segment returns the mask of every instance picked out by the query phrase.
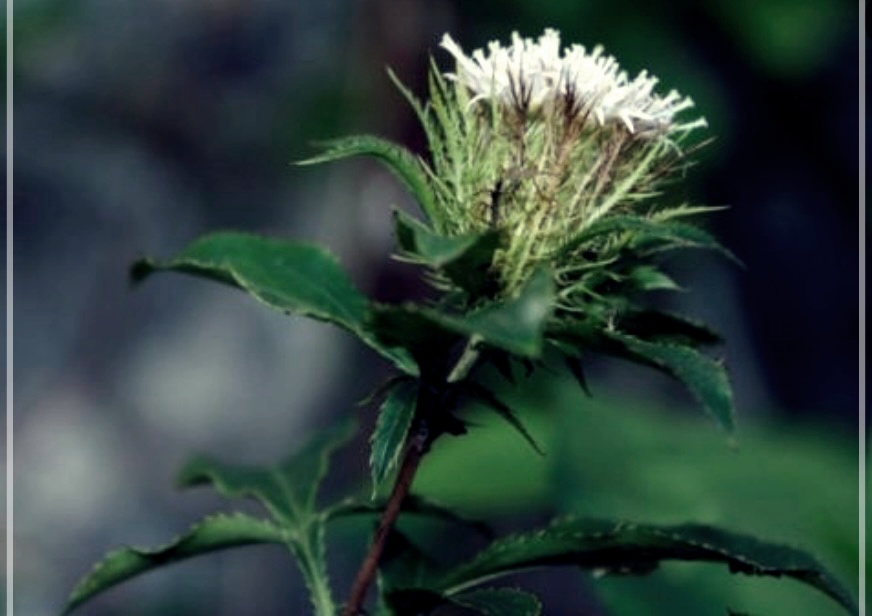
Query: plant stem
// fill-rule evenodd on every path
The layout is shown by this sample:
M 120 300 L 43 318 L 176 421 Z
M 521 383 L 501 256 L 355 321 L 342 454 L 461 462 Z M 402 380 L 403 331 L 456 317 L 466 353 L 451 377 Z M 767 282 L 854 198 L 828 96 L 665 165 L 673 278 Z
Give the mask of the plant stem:
M 342 612 L 342 616 L 356 616 L 360 613 L 368 589 L 376 573 L 378 562 L 384 549 L 388 537 L 398 517 L 405 499 L 409 492 L 421 460 L 432 442 L 431 436 L 424 422 L 419 422 L 417 429 L 410 433 L 410 439 L 391 494 L 381 518 L 369 549 L 362 563 L 352 587 L 349 598 Z

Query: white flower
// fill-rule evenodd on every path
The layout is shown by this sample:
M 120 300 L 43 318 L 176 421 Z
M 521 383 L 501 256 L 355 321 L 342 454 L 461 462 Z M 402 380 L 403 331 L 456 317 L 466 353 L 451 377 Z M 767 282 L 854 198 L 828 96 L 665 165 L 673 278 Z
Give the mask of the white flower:
M 589 52 L 582 45 L 575 45 L 560 51 L 560 34 L 555 29 L 546 29 L 537 41 L 512 33 L 512 44 L 504 48 L 497 40 L 489 43 L 487 52 L 478 48 L 468 57 L 448 33 L 444 35 L 441 44 L 456 60 L 456 71 L 445 75 L 472 91 L 472 104 L 483 99 L 493 99 L 500 103 L 535 111 L 544 105 L 561 100 L 571 102 L 575 114 L 588 114 L 600 125 L 620 122 L 632 133 L 646 138 L 676 130 L 689 130 L 706 125 L 703 118 L 681 124 L 673 122 L 676 114 L 693 106 L 692 99 L 680 95 L 674 90 L 663 96 L 652 93 L 658 79 L 644 71 L 631 81 L 612 56 L 606 55 L 599 45 Z

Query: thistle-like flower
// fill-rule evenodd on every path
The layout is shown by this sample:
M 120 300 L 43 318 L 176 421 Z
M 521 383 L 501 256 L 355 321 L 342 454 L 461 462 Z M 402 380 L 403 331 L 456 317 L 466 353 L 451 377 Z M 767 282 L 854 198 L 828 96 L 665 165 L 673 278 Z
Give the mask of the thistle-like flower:
M 475 50 L 469 58 L 448 33 L 443 36 L 441 46 L 453 55 L 457 64 L 456 72 L 445 75 L 470 89 L 475 95 L 472 102 L 494 98 L 502 104 L 534 111 L 546 104 L 569 103 L 569 112 L 575 114 L 590 113 L 601 127 L 609 122 L 621 121 L 629 132 L 651 137 L 680 127 L 673 126 L 673 118 L 679 112 L 693 106 L 692 100 L 673 90 L 664 98 L 651 93 L 658 80 L 644 71 L 632 80 L 621 70 L 613 57 L 604 55 L 602 46 L 597 46 L 589 54 L 584 47 L 576 44 L 560 52 L 560 35 L 555 29 L 547 29 L 537 42 L 513 32 L 511 46 L 504 49 L 498 41 L 490 42 L 487 55 L 482 49 Z M 679 126 L 684 129 L 705 126 L 705 120 L 700 120 Z
M 508 48 L 496 41 L 467 55 L 447 33 L 440 45 L 454 57 L 455 67 L 447 72 L 432 66 L 429 103 L 421 105 L 404 89 L 425 127 L 431 156 L 427 170 L 441 215 L 433 223 L 437 231 L 448 236 L 499 230 L 504 241 L 494 257 L 492 271 L 500 297 L 513 295 L 540 263 L 547 263 L 556 273 L 561 305 L 571 310 L 602 294 L 602 285 L 631 277 L 622 258 L 636 239 L 626 229 L 649 226 L 699 208 L 657 208 L 651 203 L 663 182 L 684 165 L 683 143 L 689 133 L 706 125 L 704 118 L 680 122 L 677 116 L 693 106 L 692 100 L 673 90 L 663 96 L 654 91 L 659 80 L 643 71 L 632 80 L 600 46 L 589 52 L 578 44 L 561 50 L 559 32 L 549 28 L 537 41 L 514 34 Z

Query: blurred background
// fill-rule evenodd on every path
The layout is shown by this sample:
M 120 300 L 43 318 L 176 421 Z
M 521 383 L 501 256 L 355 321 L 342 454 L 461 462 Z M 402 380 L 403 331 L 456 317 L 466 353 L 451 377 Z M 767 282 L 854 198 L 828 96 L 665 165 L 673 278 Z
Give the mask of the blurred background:
M 504 395 L 514 400 L 549 454 L 539 459 L 513 434 L 483 417 L 469 438 L 440 443 L 421 473 L 418 490 L 509 530 L 572 511 L 656 522 L 709 521 L 813 550 L 857 592 L 858 262 L 858 6 L 817 0 L 670 1 L 490 0 L 208 0 L 133 2 L 110 0 L 19 0 L 14 7 L 14 175 L 15 613 L 40 616 L 57 614 L 74 583 L 106 550 L 119 544 L 158 545 L 222 503 L 206 491 L 179 493 L 172 488 L 174 473 L 192 452 L 208 453 L 230 462 L 271 462 L 293 450 L 332 419 L 352 412 L 370 427 L 375 410 L 356 405 L 389 370 L 381 359 L 330 327 L 268 312 L 238 291 L 170 274 L 131 291 L 126 268 L 141 255 L 168 256 L 204 231 L 232 228 L 324 243 L 336 253 L 361 289 L 385 301 L 415 294 L 414 272 L 393 261 L 389 212 L 410 202 L 394 179 L 369 160 L 295 169 L 318 139 L 371 131 L 421 151 L 424 138 L 411 111 L 386 77 L 386 66 L 423 96 L 428 55 L 449 66 L 437 42 L 446 30 L 469 51 L 516 30 L 529 37 L 555 26 L 566 43 L 603 44 L 632 75 L 645 68 L 695 100 L 717 141 L 701 152 L 680 191 L 697 203 L 731 206 L 705 224 L 748 265 L 745 269 L 697 252 L 672 264 L 687 292 L 658 299 L 664 306 L 710 322 L 724 333 L 728 343 L 719 351 L 732 371 L 740 416 L 737 452 L 680 389 L 654 373 L 599 360 L 590 367 L 591 399 L 559 372 Z M 579 572 L 538 573 L 516 581 L 540 591 L 550 615 L 783 613 L 816 615 L 838 613 L 825 599 L 793 582 L 739 579 L 716 567 L 672 565 L 642 579 L 593 579 Z M 82 608 L 81 614 L 306 614 L 309 604 L 292 561 L 276 548 L 249 548 L 201 559 L 130 582 Z M 333 579 L 343 597 L 361 555 L 367 522 L 336 527 L 331 548 Z M 326 494 L 362 486 L 367 476 L 364 435 L 336 460 Z

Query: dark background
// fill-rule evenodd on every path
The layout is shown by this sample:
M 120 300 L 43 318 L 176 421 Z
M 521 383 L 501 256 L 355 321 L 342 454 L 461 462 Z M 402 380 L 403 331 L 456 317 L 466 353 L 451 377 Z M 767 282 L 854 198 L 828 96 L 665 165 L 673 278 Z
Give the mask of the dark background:
M 469 51 L 515 30 L 529 37 L 556 26 L 565 43 L 603 44 L 632 75 L 645 67 L 661 78 L 662 92 L 674 87 L 693 97 L 717 141 L 702 152 L 681 189 L 697 203 L 730 207 L 706 219 L 706 225 L 747 264 L 745 270 L 700 253 L 673 265 L 688 292 L 661 301 L 719 327 L 729 342 L 721 352 L 733 373 L 740 425 L 761 425 L 775 434 L 805 430 L 827 444 L 818 454 L 838 458 L 818 484 L 809 483 L 801 499 L 823 499 L 813 485 L 838 484 L 847 496 L 826 513 L 844 542 L 855 536 L 859 318 L 858 9 L 846 2 L 791 0 L 645 3 L 630 0 L 362 1 L 201 0 L 145 2 L 32 0 L 15 4 L 14 316 L 16 608 L 34 616 L 55 614 L 76 578 L 106 549 L 120 543 L 159 544 L 220 502 L 206 493 L 176 494 L 170 487 L 174 471 L 192 451 L 206 451 L 234 461 L 274 461 L 336 416 L 354 411 L 371 424 L 372 412 L 354 407 L 387 366 L 344 334 L 325 326 L 271 313 L 242 296 L 206 283 L 169 275 L 131 292 L 125 268 L 141 254 L 168 255 L 202 232 L 229 227 L 321 242 L 333 249 L 361 288 L 385 300 L 414 292 L 408 270 L 391 261 L 390 208 L 409 199 L 389 176 L 368 160 L 302 169 L 288 163 L 312 154 L 311 142 L 348 133 L 373 132 L 420 150 L 423 140 L 413 115 L 384 74 L 387 65 L 422 96 L 428 55 L 449 66 L 437 42 L 447 30 Z M 298 576 L 281 553 L 266 550 L 243 556 L 220 556 L 136 581 L 82 610 L 90 614 L 275 614 L 307 609 Z M 607 363 L 593 366 L 596 398 L 610 399 L 630 390 L 648 406 L 691 406 L 684 396 L 661 379 Z M 338 465 L 339 487 L 365 478 L 363 437 Z M 355 559 L 340 556 L 336 568 L 341 592 Z M 857 545 L 846 545 L 842 571 L 850 575 Z M 571 597 L 563 608 L 556 598 L 548 614 L 574 614 Z M 779 453 L 809 464 L 800 446 Z M 563 507 L 547 501 L 540 511 Z

